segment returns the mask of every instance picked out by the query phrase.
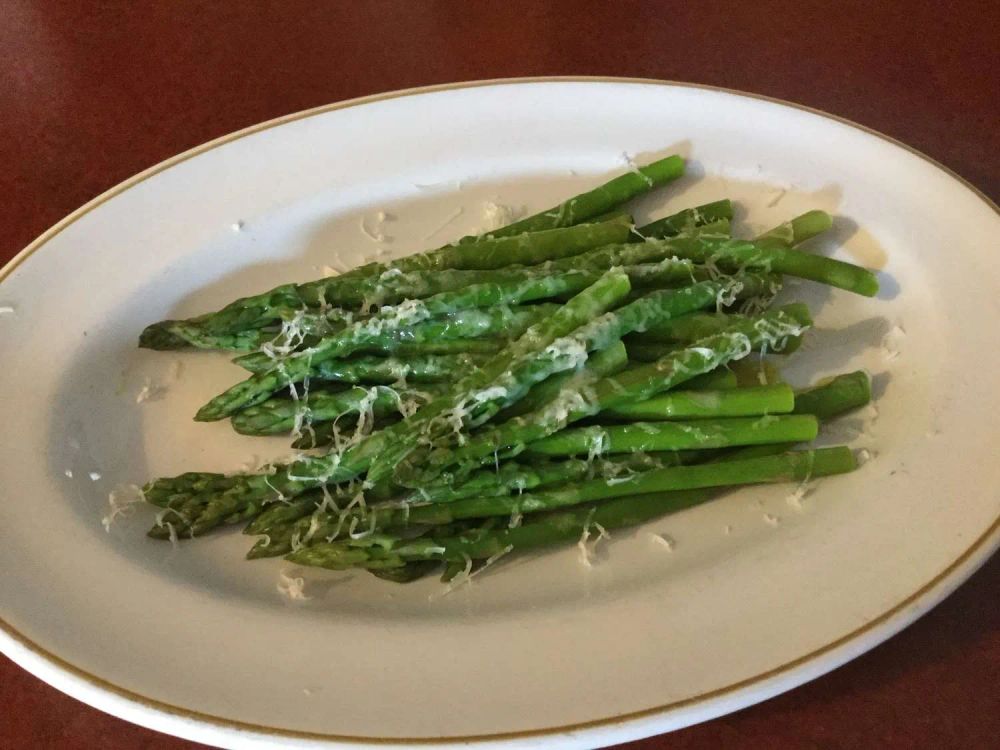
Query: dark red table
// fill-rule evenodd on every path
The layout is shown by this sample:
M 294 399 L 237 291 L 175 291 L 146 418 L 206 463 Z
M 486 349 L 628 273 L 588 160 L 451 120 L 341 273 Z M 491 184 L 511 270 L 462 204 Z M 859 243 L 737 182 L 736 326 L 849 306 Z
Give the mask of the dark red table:
M 748 2 L 742 4 L 645 2 L 444 2 L 345 0 L 340 2 L 82 3 L 5 0 L 0 8 L 0 261 L 5 261 L 53 223 L 94 196 L 142 169 L 206 140 L 276 116 L 346 98 L 418 85 L 497 77 L 576 74 L 651 77 L 714 84 L 792 100 L 850 118 L 907 142 L 958 172 L 995 199 L 1000 192 L 1000 6 L 995 2 Z M 995 559 L 935 611 L 873 652 L 819 680 L 758 706 L 709 723 L 629 745 L 633 748 L 988 748 L 1000 744 L 1000 559 Z M 196 747 L 97 712 L 55 691 L 0 657 L 0 747 L 128 750 Z

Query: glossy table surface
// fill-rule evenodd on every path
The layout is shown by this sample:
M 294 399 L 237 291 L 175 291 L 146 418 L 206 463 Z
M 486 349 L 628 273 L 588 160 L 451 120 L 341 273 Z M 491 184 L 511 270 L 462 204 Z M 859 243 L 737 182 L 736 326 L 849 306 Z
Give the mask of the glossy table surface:
M 569 75 L 648 77 L 711 84 L 783 98 L 843 116 L 900 139 L 954 170 L 992 198 L 1000 195 L 1000 4 L 993 2 L 936 3 L 772 2 L 725 4 L 650 2 L 427 2 L 399 0 L 342 2 L 80 3 L 5 0 L 0 3 L 0 135 L 0 262 L 4 262 L 60 218 L 117 182 L 187 148 L 262 120 L 350 97 L 421 85 L 498 77 Z M 879 648 L 824 677 L 755 707 L 692 728 L 630 744 L 629 748 L 986 748 L 1000 744 L 1000 558 L 995 558 L 937 609 Z M 0 748 L 180 749 L 198 746 L 125 723 L 63 696 L 0 656 Z

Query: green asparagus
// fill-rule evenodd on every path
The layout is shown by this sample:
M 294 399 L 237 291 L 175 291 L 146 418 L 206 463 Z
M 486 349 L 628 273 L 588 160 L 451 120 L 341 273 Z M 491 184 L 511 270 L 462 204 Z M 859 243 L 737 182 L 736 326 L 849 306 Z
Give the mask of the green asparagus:
M 709 464 L 673 467 L 640 473 L 620 481 L 595 480 L 547 492 L 460 501 L 450 504 L 424 506 L 410 510 L 410 523 L 448 523 L 456 519 L 536 513 L 570 507 L 597 500 L 623 498 L 670 492 L 676 509 L 708 498 L 710 493 L 679 494 L 684 491 L 733 485 L 804 480 L 852 471 L 856 466 L 854 454 L 844 446 Z M 449 546 L 442 545 L 444 539 L 422 538 L 412 541 L 399 538 L 393 540 L 384 538 L 320 543 L 299 549 L 287 555 L 286 559 L 299 564 L 341 569 L 360 567 L 388 568 L 399 567 L 408 560 L 479 558 L 496 554 L 497 550 L 492 547 L 489 555 L 483 555 L 484 549 L 473 543 L 452 542 Z M 499 533 L 517 539 L 517 528 L 509 528 Z M 596 517 L 600 505 L 587 512 Z M 613 506 L 620 513 L 623 507 Z M 511 548 L 519 547 L 508 542 Z
M 785 384 L 770 385 L 714 391 L 677 390 L 643 401 L 620 404 L 604 411 L 601 415 L 624 419 L 649 420 L 678 419 L 702 419 L 726 417 L 759 416 L 788 413 L 795 407 L 795 395 L 791 387 Z
M 715 223 L 721 220 L 731 220 L 733 216 L 733 207 L 728 198 L 681 211 L 638 228 L 634 231 L 641 239 L 674 237 L 693 228 Z

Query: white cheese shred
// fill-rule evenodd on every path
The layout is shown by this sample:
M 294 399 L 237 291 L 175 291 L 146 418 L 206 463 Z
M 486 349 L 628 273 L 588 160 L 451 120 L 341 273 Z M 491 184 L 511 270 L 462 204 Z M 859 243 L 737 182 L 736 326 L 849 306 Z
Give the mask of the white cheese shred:
M 900 356 L 901 346 L 906 336 L 905 330 L 898 324 L 891 328 L 882 339 L 881 346 L 884 356 L 887 361 L 892 361 L 896 359 Z
M 364 217 L 359 222 L 360 231 L 371 240 L 378 243 L 390 242 L 392 238 L 383 231 L 385 222 L 391 220 L 393 217 L 383 211 L 378 211 L 373 222 L 369 223 Z
M 631 156 L 626 152 L 622 152 L 622 158 L 630 171 L 640 176 L 649 187 L 654 187 L 654 182 L 650 177 L 641 172 Z
M 480 233 L 484 234 L 499 229 L 512 223 L 523 213 L 509 206 L 491 201 L 487 201 L 482 204 L 483 226 Z
M 136 397 L 136 404 L 141 404 L 148 401 L 153 401 L 161 399 L 167 393 L 167 387 L 153 383 L 151 379 L 147 377 L 142 387 Z
M 279 581 L 276 586 L 278 592 L 291 601 L 305 601 L 312 598 L 304 593 L 305 582 L 303 578 L 291 576 L 285 571 L 279 571 Z
M 812 491 L 807 482 L 802 482 L 797 486 L 795 490 L 790 493 L 786 496 L 786 503 L 790 506 L 798 510 L 801 510 L 803 506 L 801 501 Z
M 651 533 L 650 538 L 654 543 L 663 548 L 668 552 L 672 552 L 676 548 L 676 543 L 674 539 L 668 535 L 664 534 Z
M 169 536 L 169 540 L 172 548 L 175 550 L 178 548 L 178 536 L 174 525 L 169 522 L 165 522 L 166 527 L 167 525 Z
M 580 552 L 580 561 L 583 566 L 589 569 L 593 567 L 592 560 L 592 554 L 601 540 L 610 539 L 610 534 L 608 534 L 605 528 L 598 523 L 591 521 L 595 511 L 592 509 L 589 514 L 585 523 L 579 540 L 577 546 Z M 590 539 L 592 526 L 598 530 L 598 533 L 591 543 Z
M 474 571 L 472 570 L 473 562 L 472 558 L 463 553 L 465 564 L 464 569 L 450 581 L 447 587 L 438 595 L 432 595 L 432 598 L 438 598 L 449 594 L 453 591 L 465 585 L 471 584 L 473 578 L 479 575 L 513 550 L 513 545 L 508 545 L 493 555 L 487 558 L 481 567 Z
M 144 502 L 145 498 L 143 491 L 139 486 L 132 484 L 124 484 L 118 486 L 109 493 L 108 502 L 108 512 L 102 519 L 102 524 L 106 532 L 110 532 L 111 527 L 118 518 L 126 516 L 130 513 L 136 504 Z

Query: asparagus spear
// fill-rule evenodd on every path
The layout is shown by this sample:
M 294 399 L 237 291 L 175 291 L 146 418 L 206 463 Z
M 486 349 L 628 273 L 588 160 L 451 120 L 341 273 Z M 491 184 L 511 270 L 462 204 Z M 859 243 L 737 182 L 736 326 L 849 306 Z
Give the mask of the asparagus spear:
M 657 361 L 670 352 L 683 345 L 658 343 L 640 343 L 634 338 L 627 343 L 628 356 L 632 361 L 648 363 Z M 773 349 L 768 346 L 760 353 L 787 355 L 797 351 L 802 342 L 801 336 L 790 336 L 780 342 L 776 342 Z
M 590 191 L 581 194 L 553 208 L 526 218 L 491 233 L 495 237 L 508 236 L 523 232 L 535 232 L 539 230 L 573 225 L 588 220 L 615 209 L 633 198 L 679 177 L 684 173 L 684 160 L 678 156 L 669 156 L 619 176 Z
M 359 350 L 372 349 L 384 352 L 394 352 L 404 345 L 417 346 L 425 350 L 438 347 L 445 341 L 450 341 L 498 336 L 517 337 L 541 317 L 552 314 L 559 306 L 552 304 L 518 306 L 499 305 L 490 309 L 478 308 L 460 309 L 450 313 L 441 314 L 408 327 L 393 329 L 388 326 L 375 325 L 353 339 Z M 254 373 L 267 373 L 276 368 L 284 360 L 261 352 L 237 357 L 233 362 Z M 311 374 L 327 362 L 313 354 Z M 305 351 L 313 351 L 326 342 L 319 342 Z M 303 359 L 311 359 L 306 354 Z M 497 342 L 491 342 L 494 348 Z
M 190 347 L 205 349 L 236 351 L 253 351 L 275 337 L 279 332 L 260 329 L 256 329 L 220 334 L 207 332 L 195 325 L 182 325 L 179 321 L 169 326 L 156 324 L 147 327 L 140 335 L 139 347 L 157 350 L 175 350 Z
M 736 375 L 725 367 L 721 367 L 709 372 L 692 378 L 684 383 L 685 390 L 728 390 L 738 387 Z
M 411 353 L 404 358 L 400 356 L 387 357 L 365 356 L 331 360 L 319 364 L 310 372 L 310 378 L 314 380 L 355 384 L 359 383 L 390 384 L 403 382 L 426 383 L 435 383 L 453 379 L 456 374 L 478 367 L 486 360 L 484 354 L 438 354 L 432 355 Z M 492 352 L 496 351 L 500 343 L 488 341 Z
M 431 399 L 440 389 L 429 387 L 424 389 L 394 388 L 387 386 L 374 386 L 369 388 L 357 387 L 337 392 L 313 391 L 301 399 L 273 398 L 235 414 L 232 419 L 233 428 L 239 433 L 249 435 L 275 435 L 298 431 L 303 423 L 314 424 L 336 420 L 345 415 L 360 415 L 370 413 L 372 418 L 398 413 L 405 415 L 416 410 L 417 406 Z
M 576 376 L 576 370 L 552 375 L 536 385 L 519 401 L 500 411 L 495 419 L 501 421 L 537 410 L 557 396 L 570 380 Z M 619 340 L 604 350 L 590 356 L 582 368 L 596 376 L 610 375 L 625 368 L 628 362 L 625 347 Z
M 643 242 L 609 244 L 581 254 L 572 258 L 550 261 L 539 266 L 549 272 L 556 272 L 570 270 L 602 270 L 618 266 L 627 267 L 651 263 L 664 263 L 664 272 L 667 266 L 673 266 L 675 276 L 678 280 L 689 279 L 695 281 L 696 266 L 691 260 L 675 258 L 674 243 L 682 241 L 682 237 L 662 240 L 653 239 Z M 711 246 L 721 245 L 729 238 L 699 238 L 698 242 L 704 242 Z M 691 238 L 683 238 L 684 242 Z
M 345 307 L 397 304 L 409 299 L 422 299 L 441 293 L 458 291 L 470 286 L 491 283 L 514 284 L 535 280 L 541 275 L 549 275 L 544 263 L 562 258 L 561 268 L 568 271 L 579 270 L 572 262 L 572 258 L 583 252 L 572 242 L 566 244 L 562 254 L 554 250 L 538 253 L 538 235 L 524 235 L 534 239 L 533 255 L 525 253 L 503 255 L 510 249 L 503 246 L 496 248 L 485 246 L 482 241 L 475 244 L 482 256 L 462 261 L 467 265 L 481 265 L 485 268 L 461 268 L 439 267 L 433 263 L 425 269 L 415 261 L 425 256 L 409 256 L 394 262 L 395 266 L 380 274 L 346 284 L 337 290 L 338 304 Z M 586 229 L 588 238 L 587 247 L 596 247 L 618 241 L 622 226 L 629 226 L 625 220 L 617 219 L 606 224 L 572 228 L 572 232 L 582 235 Z M 569 230 L 553 230 L 556 241 Z M 597 234 L 590 226 L 607 227 Z M 401 271 L 401 265 L 412 265 L 411 270 Z M 549 233 L 541 233 L 543 237 L 549 237 Z M 328 286 L 332 280 L 323 280 Z M 503 241 L 509 245 L 511 239 Z
M 543 512 L 608 498 L 628 499 L 638 507 L 627 517 L 630 524 L 643 519 L 642 506 L 633 496 L 648 497 L 655 492 L 661 502 L 656 503 L 656 516 L 668 509 L 679 509 L 708 499 L 712 493 L 689 491 L 740 484 L 797 481 L 851 471 L 857 466 L 853 454 L 845 446 L 709 464 L 674 467 L 646 472 L 615 483 L 604 480 L 594 480 L 558 490 L 514 496 L 476 499 L 412 509 L 410 523 L 447 523 L 455 519 Z M 523 549 L 578 537 L 581 525 L 572 514 L 541 519 L 537 525 L 525 525 L 478 537 L 476 541 L 465 541 L 460 538 L 421 538 L 413 541 L 381 535 L 377 538 L 318 543 L 293 552 L 285 558 L 299 564 L 339 569 L 362 567 L 379 569 L 400 567 L 409 560 L 481 558 L 495 555 L 501 549 Z M 592 523 L 601 508 L 606 508 L 601 518 L 620 519 L 626 506 L 602 504 L 586 511 Z M 498 549 L 495 544 L 502 539 L 507 543 Z M 574 536 L 561 536 L 570 530 L 575 531 Z M 666 504 L 663 495 L 669 492 Z
M 821 420 L 828 420 L 845 412 L 868 404 L 871 399 L 871 382 L 869 376 L 863 370 L 837 376 L 822 384 L 796 393 L 794 413 L 801 414 L 812 414 Z
M 335 493 L 324 492 L 320 489 L 308 491 L 288 502 L 276 502 L 270 504 L 244 528 L 244 533 L 250 535 L 261 535 L 270 533 L 272 530 L 287 526 L 317 510 L 325 512 L 336 512 L 342 506 L 346 507 L 358 492 L 343 491 Z
M 689 342 L 718 333 L 740 320 L 745 320 L 747 316 L 716 312 L 698 312 L 662 322 L 655 326 L 649 327 L 641 333 L 632 335 L 626 343 L 634 340 L 643 343 L 670 343 Z
M 761 268 L 776 273 L 785 274 L 815 281 L 867 296 L 874 296 L 878 290 L 878 281 L 873 273 L 858 266 L 822 256 L 815 255 L 777 245 L 770 242 L 758 243 L 735 240 L 718 243 L 699 242 L 699 238 L 676 238 L 672 242 L 679 257 L 701 263 L 714 262 L 721 268 Z
M 678 465 L 685 459 L 684 454 L 674 453 L 638 454 L 613 460 L 586 461 L 571 459 L 567 461 L 528 464 L 504 463 L 498 469 L 481 471 L 456 486 L 443 483 L 429 485 L 401 497 L 398 501 L 371 508 L 355 507 L 338 512 L 320 507 L 316 493 L 308 493 L 286 504 L 279 504 L 265 511 L 247 527 L 246 534 L 267 535 L 255 544 L 248 553 L 248 559 L 277 556 L 291 551 L 293 546 L 306 545 L 343 536 L 356 529 L 380 529 L 409 524 L 409 514 L 415 506 L 438 503 L 451 503 L 474 497 L 492 497 L 563 484 L 596 476 L 611 479 L 655 468 Z
M 370 572 L 377 577 L 397 583 L 408 583 L 418 579 L 434 571 L 439 565 L 438 561 L 434 560 L 420 560 L 416 561 L 410 561 L 399 567 L 393 568 L 371 570 Z
M 227 478 L 224 474 L 209 472 L 187 472 L 177 476 L 159 481 L 153 486 L 149 486 L 144 489 L 144 497 L 147 502 L 160 507 L 166 507 L 167 502 L 177 494 L 195 492 L 210 488 L 226 482 Z
M 653 238 L 666 238 L 676 236 L 694 227 L 698 227 L 724 220 L 731 220 L 733 216 L 733 209 L 730 199 L 721 200 L 687 209 L 645 225 L 636 229 L 635 233 L 642 239 Z
M 807 441 L 813 439 L 818 432 L 818 421 L 811 415 L 786 415 L 781 416 L 747 417 L 668 422 L 640 422 L 622 425 L 584 427 L 566 430 L 529 444 L 526 451 L 531 455 L 562 456 L 585 454 L 625 453 L 638 451 L 686 450 L 762 444 Z
M 604 411 L 602 415 L 619 418 L 641 420 L 686 419 L 705 419 L 727 417 L 757 416 L 788 413 L 795 407 L 795 394 L 788 384 L 770 385 L 714 391 L 675 390 L 644 401 L 621 404 Z
M 755 242 L 767 246 L 782 248 L 790 248 L 803 242 L 828 230 L 832 227 L 832 217 L 826 212 L 819 210 L 812 210 L 779 225 L 765 232 L 757 237 Z
M 690 314 L 676 319 L 664 322 L 641 333 L 630 335 L 626 341 L 630 358 L 637 361 L 650 362 L 657 360 L 679 344 L 688 343 L 717 333 L 742 320 L 746 320 L 747 316 L 722 313 L 703 312 Z M 769 347 L 765 353 L 789 354 L 798 349 L 801 344 L 801 337 L 788 337 L 784 340 L 773 342 L 773 348 Z

